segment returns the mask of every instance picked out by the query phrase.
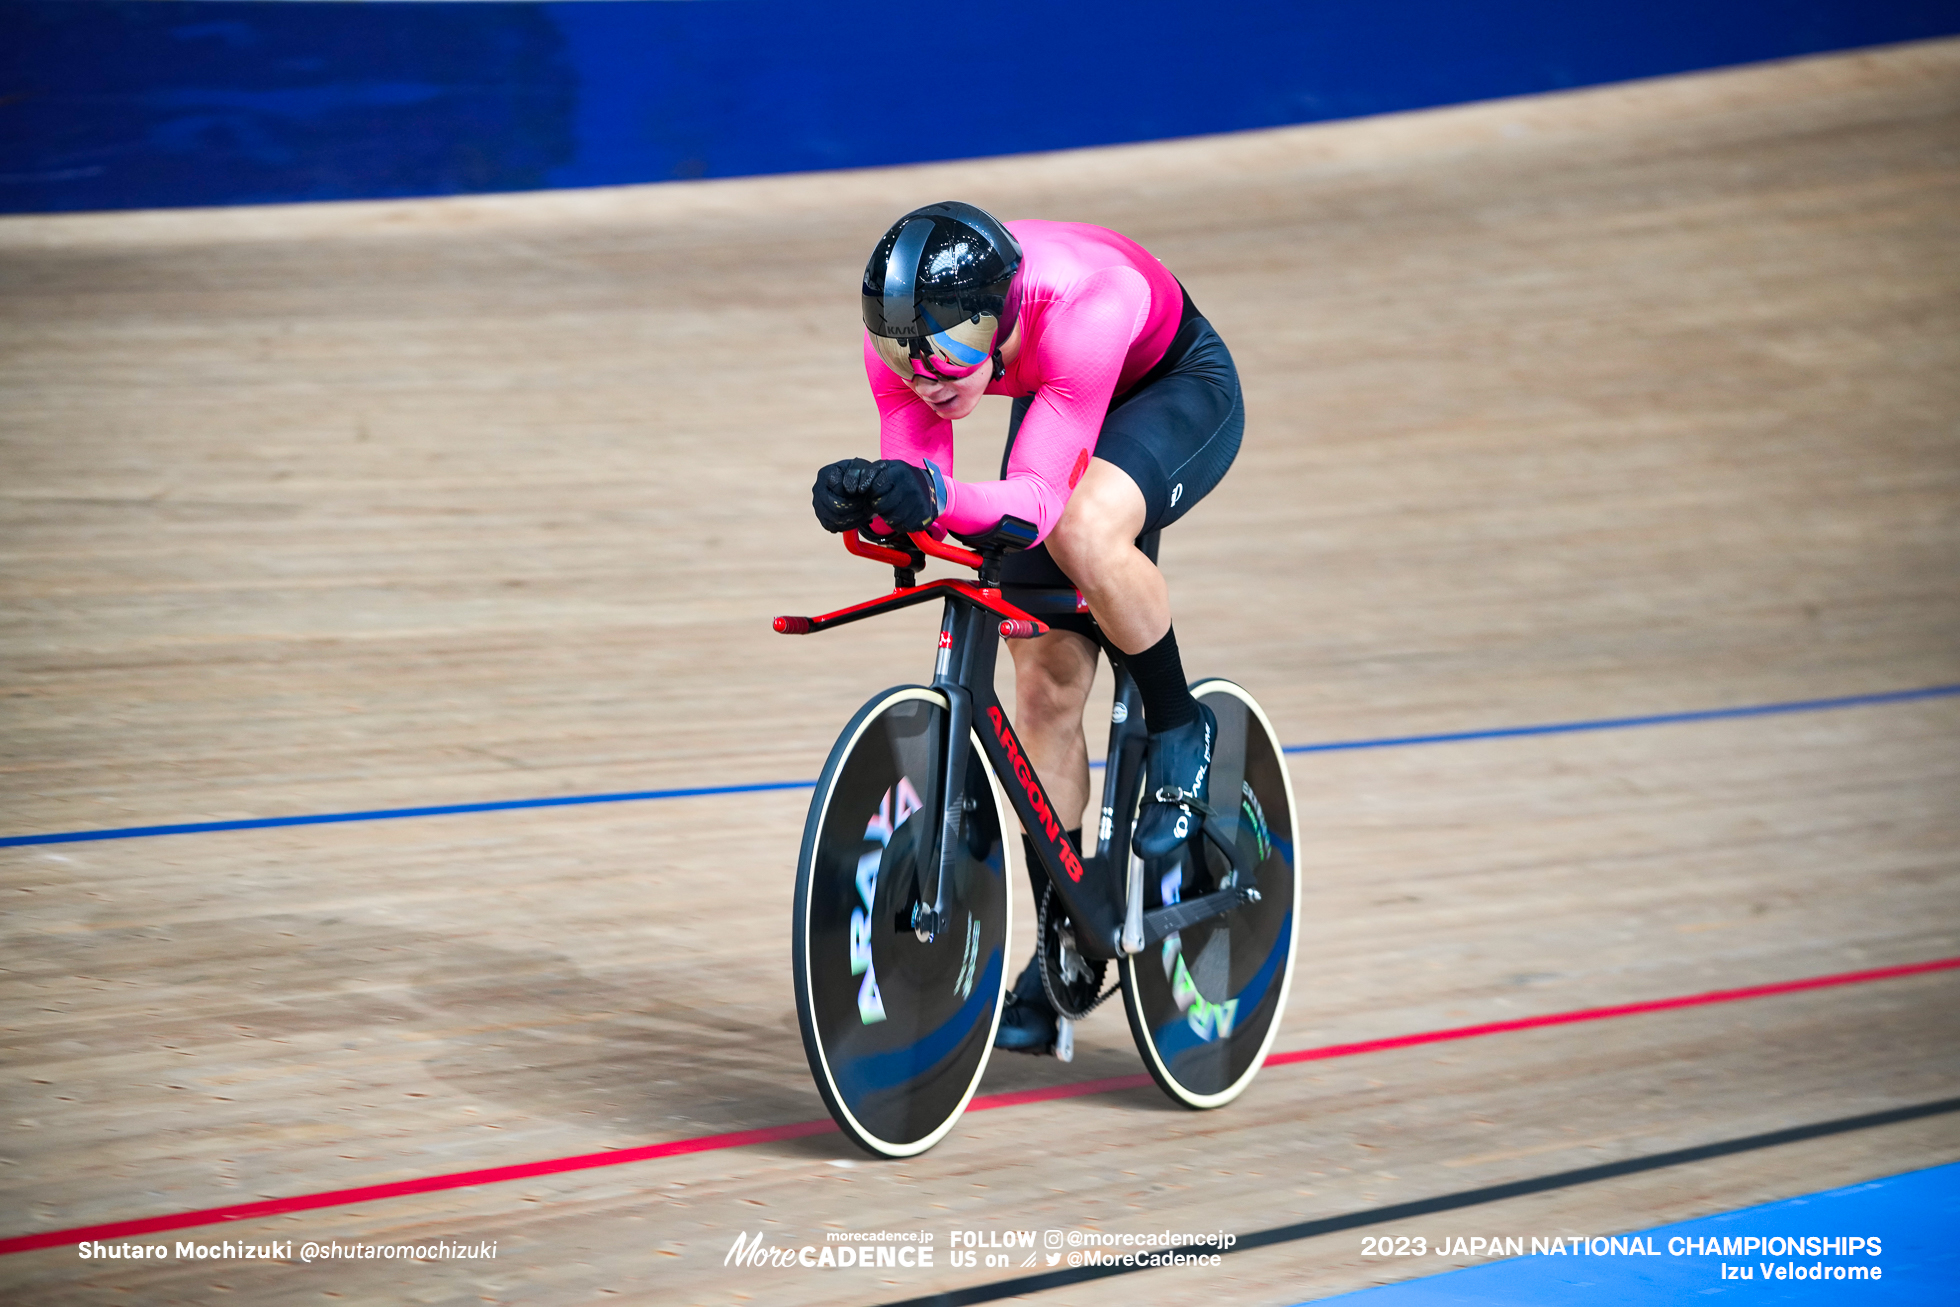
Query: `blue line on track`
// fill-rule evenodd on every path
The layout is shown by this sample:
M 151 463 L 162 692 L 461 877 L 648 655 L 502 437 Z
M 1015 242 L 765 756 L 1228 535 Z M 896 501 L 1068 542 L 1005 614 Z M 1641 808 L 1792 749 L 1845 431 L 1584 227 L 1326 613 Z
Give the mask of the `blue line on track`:
M 1900 691 L 1642 716 L 1597 719 L 1462 732 L 1355 740 L 1286 746 L 1285 754 L 1308 754 L 1584 732 L 1812 712 L 1960 696 L 1960 685 L 1942 685 Z
M 158 825 L 0 837 L 0 848 L 375 821 L 793 790 L 814 787 L 814 780 L 795 780 L 510 800 L 262 818 Z M 1473 731 L 1328 742 L 1287 746 L 1287 754 L 1308 754 L 1525 737 L 1791 714 L 1918 701 L 1960 696 L 1960 683 L 1889 692 L 1633 717 L 1595 719 Z
M 815 781 L 785 781 L 745 784 L 609 793 L 264 818 L 163 825 L 5 837 L 0 839 L 0 847 L 53 844 L 241 830 L 320 825 L 517 810 L 536 809 L 811 788 Z

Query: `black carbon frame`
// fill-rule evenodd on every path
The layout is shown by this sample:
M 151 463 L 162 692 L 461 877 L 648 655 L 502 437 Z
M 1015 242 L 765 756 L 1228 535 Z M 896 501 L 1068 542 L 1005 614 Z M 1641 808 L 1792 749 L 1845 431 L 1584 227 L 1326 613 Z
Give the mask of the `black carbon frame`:
M 1123 720 L 1112 722 L 1096 854 L 1080 857 L 1067 837 L 1065 820 L 1057 814 L 993 687 L 1000 637 L 998 617 L 960 592 L 946 591 L 941 648 L 947 654 L 932 684 L 965 713 L 1029 838 L 1043 872 L 1055 887 L 1076 929 L 1077 945 L 1086 956 L 1111 960 L 1119 956 L 1118 939 L 1123 920 L 1126 888 L 1119 870 L 1128 866 L 1129 822 L 1118 814 L 1126 796 L 1135 796 L 1143 751 L 1141 712 L 1134 684 L 1120 663 L 1116 663 L 1117 703 L 1124 705 Z M 950 787 L 964 771 L 970 738 L 964 729 L 949 732 L 941 784 Z M 937 796 L 942 817 L 931 865 L 935 872 L 957 835 L 961 814 L 948 812 L 945 794 Z M 922 892 L 922 901 L 937 901 L 937 874 L 930 897 Z

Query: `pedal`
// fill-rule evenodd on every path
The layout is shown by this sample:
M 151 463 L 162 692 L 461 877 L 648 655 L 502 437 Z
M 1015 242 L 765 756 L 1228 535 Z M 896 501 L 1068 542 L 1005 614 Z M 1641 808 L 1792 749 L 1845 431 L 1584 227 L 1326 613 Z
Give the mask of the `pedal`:
M 1073 1045 L 1073 1021 L 1064 1016 L 1057 1016 L 1057 1035 L 1053 1050 L 1053 1054 L 1058 1061 L 1065 1063 L 1072 1062 L 1074 1050 Z
M 1260 890 L 1250 884 L 1240 887 L 1218 891 L 1149 911 L 1144 914 L 1144 935 L 1147 944 L 1156 944 L 1172 934 L 1248 904 L 1261 902 Z

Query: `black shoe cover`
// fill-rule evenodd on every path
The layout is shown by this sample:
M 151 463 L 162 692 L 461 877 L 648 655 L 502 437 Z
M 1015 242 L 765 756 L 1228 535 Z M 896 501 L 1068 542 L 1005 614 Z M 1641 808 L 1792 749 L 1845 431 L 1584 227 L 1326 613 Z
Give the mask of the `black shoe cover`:
M 994 1043 L 996 1048 L 1032 1054 L 1047 1054 L 1054 1047 L 1058 1033 L 1057 1016 L 1044 991 L 1039 974 L 1038 961 L 1032 958 L 1007 994 Z
M 1133 849 L 1144 860 L 1160 858 L 1176 851 L 1188 838 L 1197 833 L 1199 820 L 1210 811 L 1208 804 L 1210 764 L 1217 731 L 1216 718 L 1210 709 L 1200 703 L 1198 720 L 1148 737 L 1146 756 L 1146 783 L 1144 801 L 1134 830 Z

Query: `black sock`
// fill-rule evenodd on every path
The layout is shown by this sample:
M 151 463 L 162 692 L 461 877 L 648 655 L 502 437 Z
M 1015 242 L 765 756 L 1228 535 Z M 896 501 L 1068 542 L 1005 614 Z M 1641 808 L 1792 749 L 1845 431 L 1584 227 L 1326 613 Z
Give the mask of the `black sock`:
M 1024 846 L 1025 864 L 1034 898 L 1035 908 L 1038 912 L 1044 888 L 1048 883 L 1047 874 L 1040 869 L 1039 858 L 1032 840 L 1025 832 L 1022 836 Z M 1080 857 L 1083 828 L 1076 828 L 1065 832 L 1070 843 Z
M 1198 706 L 1187 687 L 1173 627 L 1161 640 L 1145 651 L 1125 657 L 1125 662 L 1142 698 L 1147 728 L 1152 735 L 1173 729 L 1198 719 Z

